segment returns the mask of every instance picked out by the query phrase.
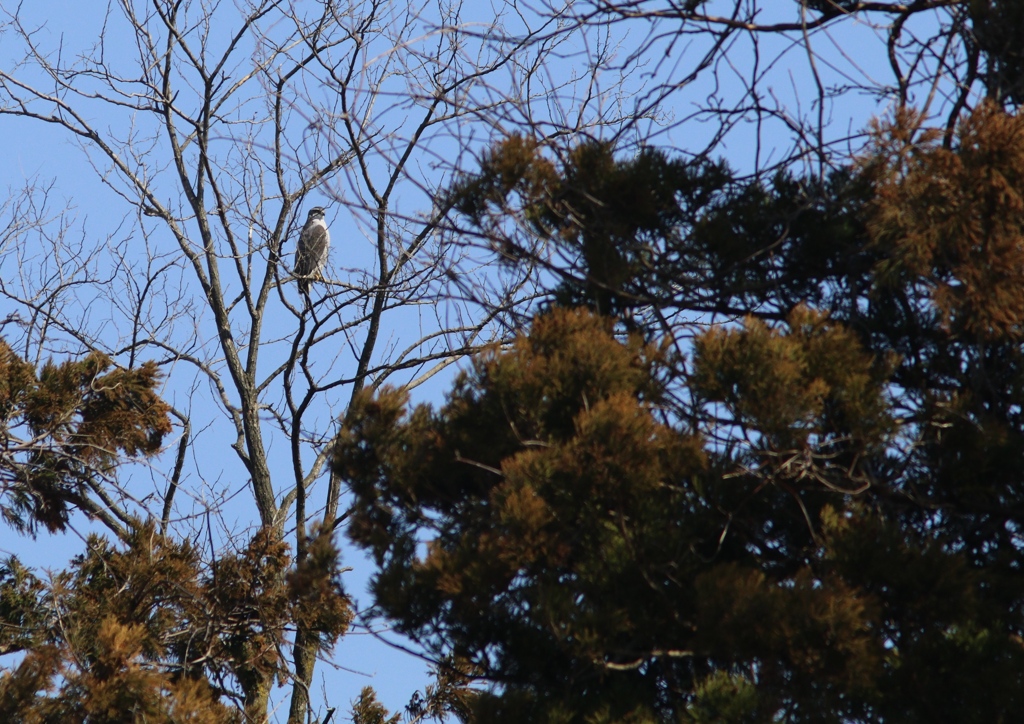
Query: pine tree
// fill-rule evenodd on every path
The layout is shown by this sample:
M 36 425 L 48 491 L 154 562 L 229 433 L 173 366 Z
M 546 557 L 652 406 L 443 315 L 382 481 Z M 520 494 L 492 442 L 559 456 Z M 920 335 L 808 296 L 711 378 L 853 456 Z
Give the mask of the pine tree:
M 289 629 L 300 624 L 318 635 L 318 651 L 329 649 L 346 630 L 352 614 L 341 586 L 339 556 L 330 527 L 312 531 L 302 561 L 292 562 L 286 543 L 262 527 L 240 551 L 205 557 L 196 546 L 164 536 L 154 520 L 110 519 L 106 510 L 89 506 L 83 489 L 101 495 L 116 479 L 117 468 L 126 461 L 157 455 L 170 426 L 168 405 L 155 393 L 161 377 L 152 362 L 133 369 L 115 369 L 110 359 L 96 353 L 79 360 L 48 362 L 37 370 L 0 341 L 0 473 L 3 483 L 0 511 L 8 522 L 24 532 L 63 530 L 73 509 L 101 517 L 121 536 L 116 544 L 94 535 L 68 569 L 44 582 L 12 556 L 0 565 L 0 652 L 25 652 L 22 663 L 0 676 L 0 720 L 28 722 L 226 722 L 265 717 L 269 681 L 288 670 L 282 652 Z
M 114 369 L 110 358 L 95 352 L 79 360 L 45 363 L 40 370 L 20 357 L 0 339 L 0 514 L 7 523 L 29 533 L 41 526 L 52 532 L 65 527 L 71 505 L 82 509 L 88 514 L 102 517 L 115 530 L 122 529 L 123 521 L 115 521 L 103 508 L 92 504 L 83 491 L 104 488 L 119 464 L 127 459 L 153 456 L 160 450 L 163 437 L 171 431 L 168 406 L 154 392 L 161 377 L 154 363 L 145 363 L 133 369 Z
M 310 555 L 294 564 L 285 545 L 266 530 L 258 530 L 243 550 L 206 561 L 197 547 L 165 538 L 152 523 L 138 524 L 121 546 L 95 536 L 89 539 L 86 553 L 73 559 L 70 568 L 44 583 L 10 557 L 0 569 L 0 607 L 7 625 L 0 640 L 4 652 L 25 651 L 27 655 L 18 667 L 0 677 L 0 720 L 30 722 L 226 722 L 259 720 L 266 710 L 264 683 L 288 671 L 282 654 L 289 630 L 299 621 L 319 633 L 321 649 L 329 649 L 347 629 L 352 614 L 340 583 L 340 564 L 330 531 L 323 530 L 310 541 Z
M 825 180 L 780 175 L 766 182 L 739 182 L 721 165 L 673 161 L 659 151 L 618 160 L 610 146 L 590 144 L 563 155 L 561 165 L 520 137 L 504 142 L 452 191 L 457 206 L 509 264 L 545 262 L 560 281 L 544 314 L 508 348 L 492 348 L 459 379 L 442 408 L 409 407 L 403 394 L 389 389 L 361 397 L 337 451 L 336 467 L 357 496 L 349 534 L 376 557 L 376 601 L 399 628 L 433 652 L 469 661 L 492 686 L 475 701 L 475 721 L 609 722 L 714 721 L 1011 721 L 1024 703 L 1024 577 L 1020 534 L 1024 521 L 1024 356 L 1024 220 L 1024 119 L 985 104 L 962 123 L 952 148 L 910 113 L 878 126 L 875 143 L 857 163 Z M 735 321 L 707 328 L 701 314 Z

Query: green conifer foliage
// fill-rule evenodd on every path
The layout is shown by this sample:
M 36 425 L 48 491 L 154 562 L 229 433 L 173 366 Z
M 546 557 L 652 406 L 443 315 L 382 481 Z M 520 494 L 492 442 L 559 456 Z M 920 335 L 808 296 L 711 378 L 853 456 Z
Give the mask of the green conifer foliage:
M 432 651 L 466 660 L 489 685 L 474 702 L 472 722 L 734 722 L 1013 721 L 1024 704 L 1024 495 L 1023 216 L 1024 120 L 986 103 L 962 122 L 951 145 L 909 113 L 879 126 L 874 144 L 856 164 L 825 179 L 787 177 L 740 183 L 718 164 L 674 162 L 655 150 L 620 159 L 609 146 L 591 144 L 555 157 L 518 137 L 496 146 L 477 174 L 456 183 L 453 195 L 468 224 L 511 264 L 544 262 L 560 281 L 547 309 L 511 346 L 480 355 L 440 409 L 407 406 L 405 395 L 388 389 L 360 398 L 337 451 L 336 468 L 357 496 L 349 534 L 376 557 L 375 596 L 386 616 Z M 730 322 L 702 328 L 702 313 Z

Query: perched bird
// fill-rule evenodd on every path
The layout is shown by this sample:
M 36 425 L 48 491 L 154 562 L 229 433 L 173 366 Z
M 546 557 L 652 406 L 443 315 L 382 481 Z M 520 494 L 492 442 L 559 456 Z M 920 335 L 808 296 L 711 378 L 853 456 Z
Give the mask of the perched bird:
M 320 274 L 327 260 L 330 241 L 330 234 L 324 218 L 325 210 L 321 207 L 314 207 L 308 212 L 308 216 L 299 237 L 295 256 L 294 273 L 297 278 L 300 292 L 304 295 L 308 294 L 310 279 L 321 279 Z

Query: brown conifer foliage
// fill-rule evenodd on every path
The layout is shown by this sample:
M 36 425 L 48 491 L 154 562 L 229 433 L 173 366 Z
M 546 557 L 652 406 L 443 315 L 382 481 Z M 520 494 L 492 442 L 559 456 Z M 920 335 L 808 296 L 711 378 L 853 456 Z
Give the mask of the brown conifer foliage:
M 473 704 L 471 722 L 738 722 L 1011 721 L 1024 703 L 1024 546 L 1024 355 L 1020 343 L 1024 320 L 1024 148 L 1020 118 L 986 102 L 973 111 L 951 137 L 907 112 L 878 127 L 874 144 L 859 162 L 824 179 L 787 176 L 742 182 L 708 164 L 673 164 L 653 151 L 617 158 L 609 145 L 556 154 L 517 139 L 501 145 L 453 191 L 467 222 L 508 264 L 543 263 L 556 276 L 548 311 L 509 348 L 489 350 L 458 382 L 442 409 L 406 408 L 406 397 L 389 389 L 360 398 L 337 449 L 336 468 L 357 495 L 349 534 L 377 558 L 374 595 L 388 617 L 432 652 L 470 660 L 488 685 Z M 628 199 L 659 198 L 662 227 L 643 223 L 644 205 L 631 205 L 613 222 L 624 179 L 650 188 L 631 189 Z M 564 305 L 606 310 L 609 301 L 622 318 L 609 321 Z M 707 313 L 726 324 L 706 326 Z
M 806 551 L 785 567 L 776 567 L 767 548 L 757 553 L 751 546 L 771 543 L 756 532 L 757 513 L 739 508 L 723 516 L 726 500 L 707 488 L 725 485 L 800 515 L 801 506 L 821 505 L 823 487 L 810 472 L 804 476 L 819 495 L 804 502 L 798 490 L 782 490 L 785 480 L 798 480 L 778 458 L 732 484 L 718 480 L 716 454 L 695 434 L 661 416 L 667 349 L 613 336 L 610 323 L 583 311 L 552 310 L 505 352 L 495 349 L 479 358 L 441 410 L 405 409 L 403 396 L 389 391 L 362 400 L 335 463 L 358 495 L 350 534 L 375 554 L 382 568 L 374 587 L 378 601 L 403 630 L 435 650 L 465 657 L 506 691 L 499 701 L 486 696 L 476 703 L 479 721 L 653 721 L 686 715 L 693 691 L 733 684 L 714 679 L 715 671 L 757 671 L 759 686 L 750 711 L 788 705 L 801 711 L 842 706 L 840 693 L 870 691 L 881 664 L 883 643 L 873 635 L 878 610 L 870 596 L 812 565 L 815 533 L 803 521 L 788 534 Z M 731 338 L 709 333 L 706 347 L 747 359 L 744 369 L 787 375 L 795 363 L 807 383 L 776 391 L 769 403 L 781 408 L 793 455 L 812 448 L 811 429 L 826 447 L 828 433 L 860 446 L 874 444 L 884 427 L 880 381 L 853 339 L 806 310 L 795 315 L 792 335 L 770 336 L 758 329 Z M 699 370 L 719 358 L 698 347 Z M 847 423 L 869 409 L 883 421 Z M 741 533 L 727 536 L 730 517 Z M 758 481 L 780 481 L 777 491 Z
M 911 115 L 899 116 L 894 125 L 880 127 L 880 141 L 864 164 L 876 187 L 869 229 L 876 242 L 894 251 L 881 270 L 883 280 L 896 284 L 923 283 L 948 327 L 982 339 L 1021 338 L 1024 315 L 1024 119 L 987 102 L 962 122 L 956 149 L 943 148 L 936 133 L 914 133 L 921 122 Z
M 341 586 L 338 553 L 328 533 L 316 536 L 310 547 L 316 553 L 294 565 L 286 545 L 264 530 L 257 531 L 245 549 L 205 564 L 198 548 L 162 537 L 151 523 L 138 525 L 121 549 L 100 538 L 90 538 L 88 553 L 75 559 L 70 569 L 44 584 L 11 559 L 3 566 L 5 620 L 19 625 L 4 628 L 4 650 L 29 652 L 20 666 L 0 677 L 0 717 L 6 721 L 189 722 L 258 721 L 265 715 L 271 681 L 288 671 L 283 653 L 289 631 L 298 620 L 317 633 L 321 650 L 328 650 L 347 629 L 352 614 Z
M 79 361 L 48 362 L 37 372 L 33 366 L 20 358 L 0 339 L 0 500 L 0 509 L 6 521 L 24 530 L 33 530 L 40 524 L 52 531 L 62 529 L 67 521 L 69 505 L 83 506 L 86 513 L 104 517 L 120 530 L 121 524 L 80 494 L 83 490 L 105 486 L 122 459 L 153 456 L 160 451 L 163 437 L 171 431 L 169 406 L 155 393 L 161 376 L 153 362 L 131 369 L 112 369 L 114 363 L 103 354 L 91 353 Z

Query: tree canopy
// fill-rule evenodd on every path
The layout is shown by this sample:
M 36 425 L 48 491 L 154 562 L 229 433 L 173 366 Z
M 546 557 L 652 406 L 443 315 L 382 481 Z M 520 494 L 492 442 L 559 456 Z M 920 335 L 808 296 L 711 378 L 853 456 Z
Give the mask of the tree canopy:
M 115 518 L 117 512 L 103 505 L 116 479 L 113 475 L 122 459 L 151 457 L 161 450 L 163 438 L 172 431 L 169 406 L 155 393 L 162 375 L 151 361 L 132 369 L 116 369 L 108 356 L 95 352 L 80 360 L 48 361 L 40 369 L 20 357 L 0 338 L 0 512 L 7 523 L 29 533 L 41 525 L 52 532 L 64 528 L 72 507 L 102 519 L 115 530 L 124 530 L 128 520 Z M 98 504 L 90 498 L 99 496 Z
M 518 136 L 501 143 L 452 192 L 472 231 L 490 240 L 506 264 L 543 263 L 559 281 L 543 314 L 513 344 L 478 356 L 439 409 L 409 405 L 399 389 L 361 396 L 336 453 L 335 467 L 357 496 L 349 534 L 377 560 L 376 599 L 389 618 L 430 651 L 470 661 L 492 685 L 476 702 L 477 721 L 1010 721 L 1020 706 L 1024 679 L 1022 546 L 1024 421 L 1021 410 L 1024 226 L 1021 215 L 1024 119 L 985 103 L 961 123 L 951 147 L 912 113 L 878 126 L 873 144 L 856 162 L 825 179 L 781 174 L 768 184 L 735 180 L 725 166 L 675 160 L 659 149 L 619 158 L 610 145 L 585 144 L 555 159 Z
M 466 722 L 1011 721 L 1021 704 L 1022 511 L 1024 202 L 1020 3 L 1007 0 L 689 0 L 685 2 L 550 0 L 522 3 L 122 0 L 97 13 L 0 0 L 0 131 L 7 193 L 0 202 L 0 512 L 18 534 L 78 533 L 76 556 L 44 576 L 11 556 L 0 568 L 0 718 L 22 721 L 327 721 L 348 704 L 357 724 L 412 724 L 454 716 Z M 351 626 L 401 632 L 437 676 L 397 714 L 371 689 L 334 687 L 352 662 L 316 669 Z M 296 238 L 309 208 L 322 208 L 334 243 L 313 284 L 303 284 Z M 340 530 L 376 560 L 371 606 L 341 587 Z M 443 405 L 411 405 L 415 391 L 463 364 Z M 32 143 L 34 177 L 22 172 Z
M 260 530 L 242 550 L 207 563 L 196 546 L 172 542 L 151 524 L 137 524 L 121 547 L 95 536 L 87 542 L 87 553 L 75 558 L 69 569 L 43 582 L 12 557 L 0 569 L 0 604 L 6 624 L 1 650 L 28 652 L 19 665 L 0 679 L 0 715 L 10 722 L 248 722 L 265 715 L 266 682 L 287 672 L 283 650 L 289 628 L 302 624 L 317 633 L 319 648 L 328 650 L 347 629 L 352 612 L 341 586 L 338 553 L 327 530 L 310 543 L 310 555 L 294 563 L 285 545 L 268 530 Z

